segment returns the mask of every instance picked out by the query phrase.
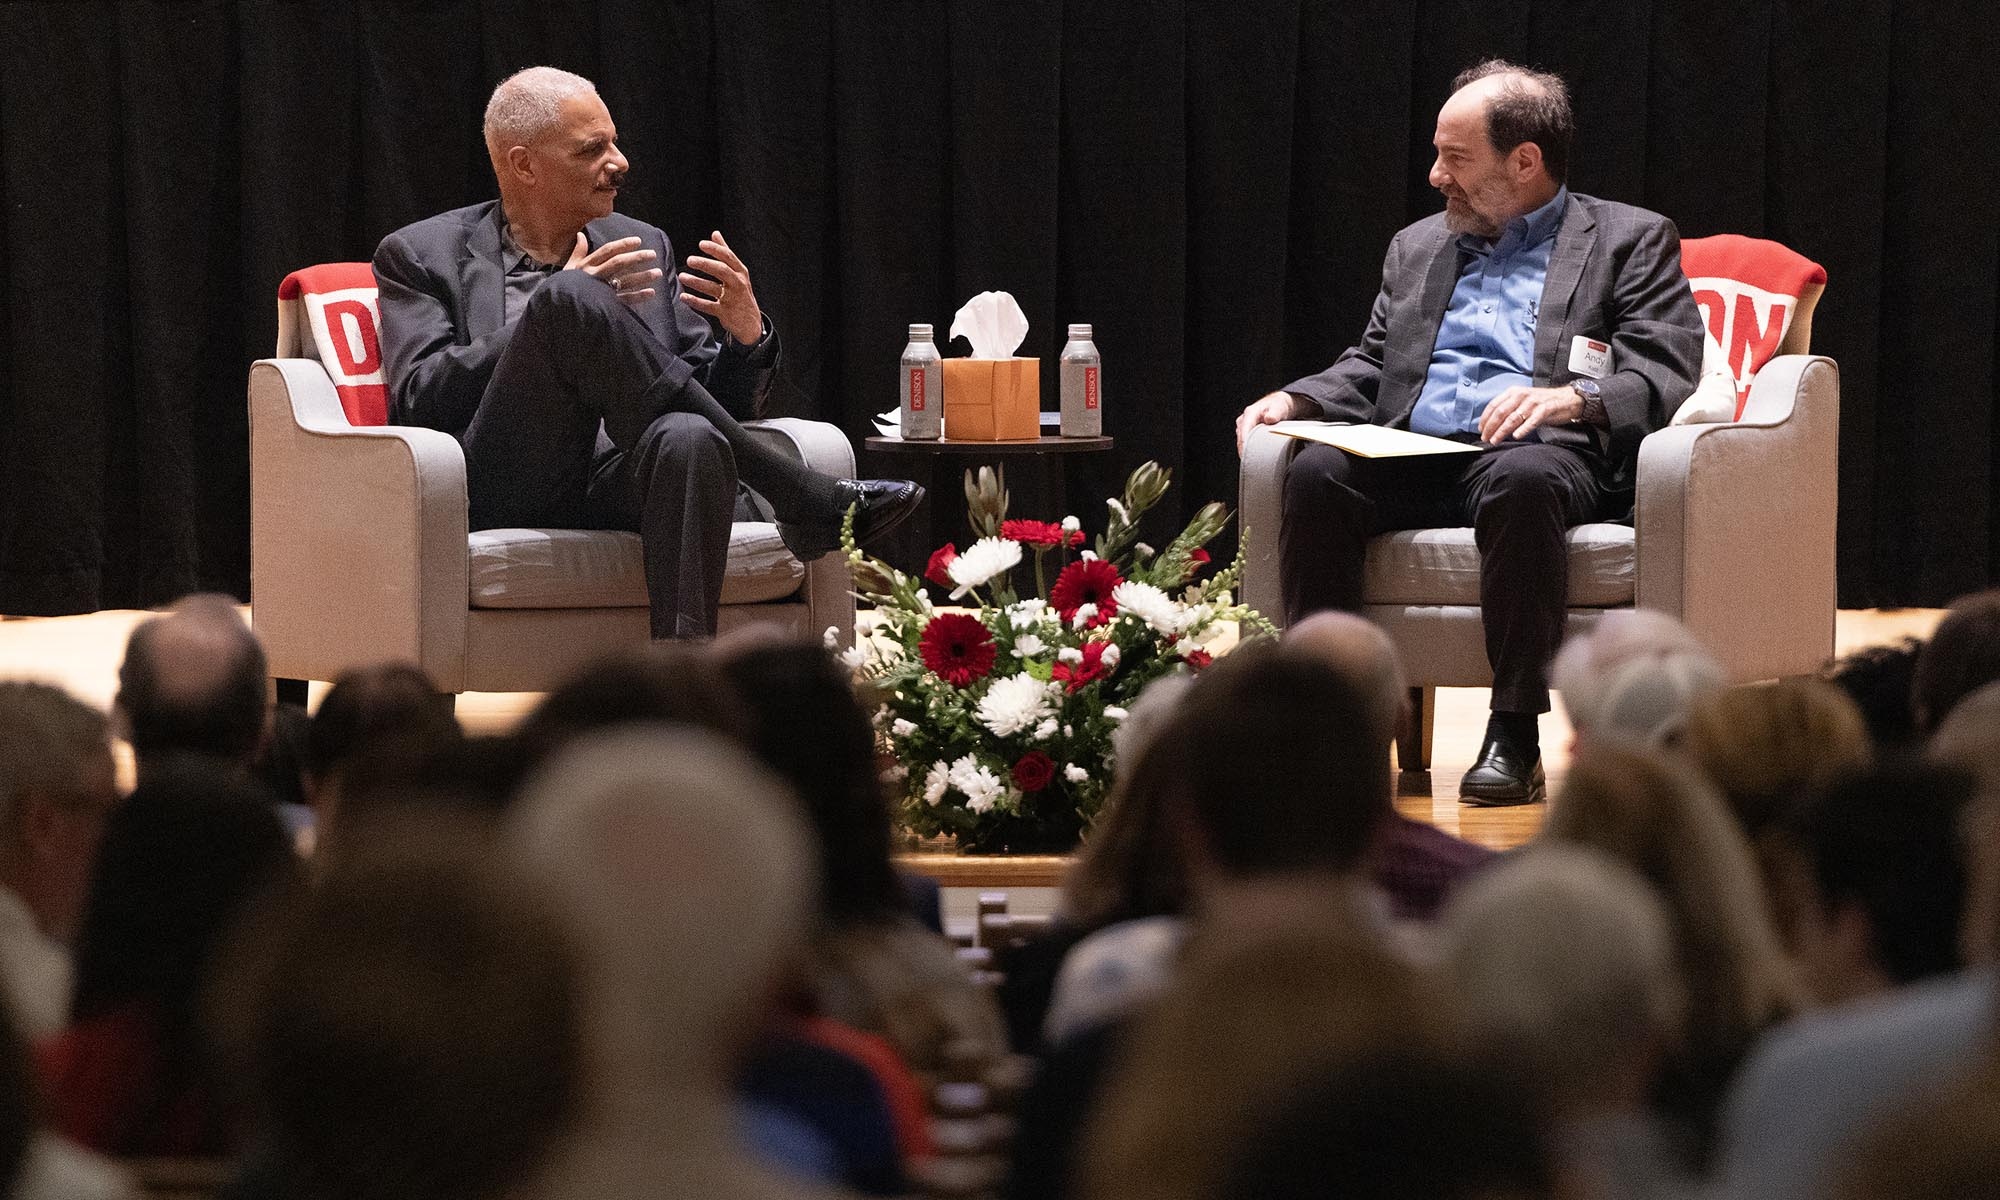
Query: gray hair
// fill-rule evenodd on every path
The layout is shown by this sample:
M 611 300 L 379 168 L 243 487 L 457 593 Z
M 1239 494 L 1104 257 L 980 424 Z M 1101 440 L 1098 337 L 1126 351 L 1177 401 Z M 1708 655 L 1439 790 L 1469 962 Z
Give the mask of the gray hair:
M 1483 1039 L 1519 1057 L 1522 1066 L 1550 1082 L 1555 1095 L 1584 1105 L 1604 1101 L 1640 1053 L 1674 1042 L 1684 1020 L 1686 997 L 1668 913 L 1653 889 L 1629 867 L 1599 851 L 1579 846 L 1540 844 L 1478 875 L 1453 897 L 1437 928 L 1443 963 Z
M 1551 681 L 1561 695 L 1571 725 L 1583 735 L 1617 735 L 1646 746 L 1668 746 L 1683 732 L 1696 700 L 1725 686 L 1726 676 L 1717 661 L 1677 619 L 1651 609 L 1609 611 L 1588 631 L 1564 644 L 1551 667 Z
M 1303 653 L 1329 666 L 1366 698 L 1368 711 L 1382 739 L 1393 737 L 1408 700 L 1408 686 L 1399 656 L 1392 640 L 1378 625 L 1350 612 L 1328 611 L 1313 614 L 1285 631 L 1284 645 L 1290 651 Z
M 57 687 L 41 682 L 0 682 L 0 838 L 11 839 L 18 835 L 20 802 L 27 793 L 48 792 L 67 797 L 79 794 L 93 765 L 108 774 L 112 762 L 107 717 Z
M 594 83 L 579 75 L 553 67 L 533 66 L 518 72 L 501 81 L 492 94 L 484 114 L 483 133 L 489 153 L 497 162 L 511 145 L 533 145 L 557 127 L 562 103 L 573 95 L 597 93 Z

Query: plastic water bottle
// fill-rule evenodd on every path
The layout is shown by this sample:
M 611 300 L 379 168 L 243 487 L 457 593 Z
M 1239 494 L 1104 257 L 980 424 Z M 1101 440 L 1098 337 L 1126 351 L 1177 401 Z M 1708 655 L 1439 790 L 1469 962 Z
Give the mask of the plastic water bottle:
M 937 439 L 941 436 L 942 372 L 940 355 L 934 343 L 933 325 L 924 323 L 909 325 L 909 342 L 902 355 L 901 401 L 899 429 L 901 437 L 907 440 Z
M 1101 356 L 1091 340 L 1093 328 L 1088 324 L 1071 324 L 1068 328 L 1069 340 L 1060 357 L 1060 433 L 1065 437 L 1102 435 Z

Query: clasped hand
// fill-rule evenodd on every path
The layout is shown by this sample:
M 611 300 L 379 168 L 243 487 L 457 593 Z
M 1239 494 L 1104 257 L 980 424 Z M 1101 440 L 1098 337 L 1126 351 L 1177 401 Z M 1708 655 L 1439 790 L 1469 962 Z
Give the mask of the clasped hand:
M 1517 440 L 1525 439 L 1535 428 L 1572 422 L 1582 418 L 1583 400 L 1573 388 L 1512 386 L 1502 391 L 1489 402 L 1480 417 L 1479 436 L 1484 443 L 1497 444 L 1510 438 Z
M 681 302 L 694 311 L 717 320 L 732 338 L 749 346 L 761 340 L 763 330 L 761 310 L 754 295 L 747 268 L 717 230 L 698 244 L 703 253 L 687 258 L 687 270 L 678 275 Z M 664 271 L 652 264 L 658 255 L 637 237 L 618 238 L 592 250 L 581 231 L 565 268 L 580 270 L 609 284 L 624 304 L 635 305 L 652 298 Z

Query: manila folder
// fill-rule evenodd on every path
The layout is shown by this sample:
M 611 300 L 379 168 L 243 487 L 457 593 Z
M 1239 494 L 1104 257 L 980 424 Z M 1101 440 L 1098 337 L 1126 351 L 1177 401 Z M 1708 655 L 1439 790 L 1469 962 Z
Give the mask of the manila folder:
M 1381 458 L 1480 452 L 1481 446 L 1370 424 L 1337 424 L 1315 421 L 1286 421 L 1273 426 L 1274 432 L 1293 438 L 1331 445 L 1360 457 Z

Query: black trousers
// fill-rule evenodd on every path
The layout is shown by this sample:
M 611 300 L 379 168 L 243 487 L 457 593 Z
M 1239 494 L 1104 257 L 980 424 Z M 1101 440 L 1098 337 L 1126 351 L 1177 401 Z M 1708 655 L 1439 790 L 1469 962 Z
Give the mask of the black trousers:
M 1295 456 L 1286 475 L 1281 540 L 1281 572 L 1287 623 L 1324 609 L 1359 611 L 1363 601 L 1365 547 L 1369 538 L 1391 530 L 1472 525 L 1481 560 L 1481 603 L 1487 654 L 1494 677 L 1491 708 L 1500 712 L 1539 713 L 1549 710 L 1548 666 L 1562 638 L 1566 612 L 1568 527 L 1599 518 L 1607 497 L 1590 460 L 1565 448 L 1524 441 L 1467 454 L 1367 460 L 1326 445 L 1309 444 Z
M 605 284 L 576 271 L 557 272 L 530 296 L 463 439 L 472 530 L 522 526 L 630 530 L 641 535 L 654 639 L 710 636 L 714 634 L 739 478 L 765 496 L 783 519 L 821 519 L 807 502 L 818 480 L 803 465 L 758 442 L 693 378 L 693 374 Z

